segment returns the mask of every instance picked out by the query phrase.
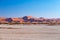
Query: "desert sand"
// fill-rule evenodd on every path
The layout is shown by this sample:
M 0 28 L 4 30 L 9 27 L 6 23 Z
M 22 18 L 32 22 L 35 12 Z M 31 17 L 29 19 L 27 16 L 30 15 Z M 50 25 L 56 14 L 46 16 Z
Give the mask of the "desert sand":
M 0 40 L 60 40 L 60 25 L 51 25 L 53 26 L 45 25 L 37 25 L 39 24 L 35 25 L 31 24 L 32 25 L 9 25 L 5 24 L 7 25 L 1 24 L 0 27 Z M 1 28 L 2 27 L 4 28 Z

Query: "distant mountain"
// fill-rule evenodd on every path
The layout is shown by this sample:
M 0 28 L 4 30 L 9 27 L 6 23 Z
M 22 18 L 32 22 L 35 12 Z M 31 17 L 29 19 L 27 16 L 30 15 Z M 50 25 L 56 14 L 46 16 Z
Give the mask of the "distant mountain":
M 36 18 L 37 17 L 27 16 L 23 16 L 25 17 L 13 18 L 8 18 L 0 17 L 0 23 L 26 23 L 24 24 L 29 23 L 40 23 L 41 25 L 41 23 L 45 24 L 54 23 L 59 23 L 60 25 L 60 18 L 50 18 L 52 19 L 42 17 Z

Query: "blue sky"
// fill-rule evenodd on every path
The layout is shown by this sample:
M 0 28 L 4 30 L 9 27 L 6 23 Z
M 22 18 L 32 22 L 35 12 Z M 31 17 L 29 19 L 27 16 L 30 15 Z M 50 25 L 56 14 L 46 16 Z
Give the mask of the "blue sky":
M 60 0 L 0 0 L 0 16 L 7 17 L 19 17 L 28 16 L 31 15 L 29 16 L 39 17 L 52 18 L 60 18 Z

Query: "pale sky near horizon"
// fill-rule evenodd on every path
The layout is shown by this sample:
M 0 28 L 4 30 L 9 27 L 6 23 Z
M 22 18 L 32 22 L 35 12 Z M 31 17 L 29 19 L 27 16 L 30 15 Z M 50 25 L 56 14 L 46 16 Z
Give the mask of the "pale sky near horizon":
M 60 18 L 60 0 L 0 0 L 0 16 L 5 17 L 19 17 L 28 16 L 39 17 L 52 18 Z

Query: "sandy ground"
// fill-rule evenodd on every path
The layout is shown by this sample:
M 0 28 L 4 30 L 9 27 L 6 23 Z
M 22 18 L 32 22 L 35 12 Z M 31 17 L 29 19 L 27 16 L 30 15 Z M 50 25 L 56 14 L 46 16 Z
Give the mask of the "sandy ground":
M 0 31 L 0 40 L 60 40 L 60 25 L 51 26 L 45 25 L 2 25 L 4 24 L 0 25 L 0 27 L 4 27 L 6 28 L 1 28 Z M 10 29 L 6 29 L 9 28 L 10 27 Z M 12 28 L 12 29 L 11 30 L 11 28 Z

